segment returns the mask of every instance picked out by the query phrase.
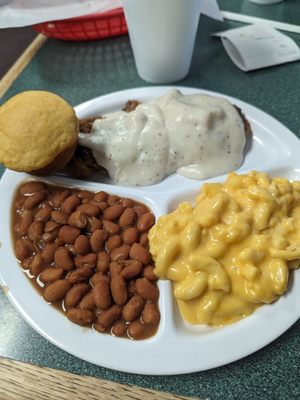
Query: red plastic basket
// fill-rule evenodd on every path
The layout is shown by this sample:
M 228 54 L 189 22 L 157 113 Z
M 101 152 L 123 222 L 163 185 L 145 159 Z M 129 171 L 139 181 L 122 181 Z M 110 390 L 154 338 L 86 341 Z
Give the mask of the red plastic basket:
M 84 16 L 58 21 L 54 21 L 42 23 L 33 26 L 34 29 L 47 36 L 52 38 L 70 41 L 81 41 L 99 39 L 126 34 L 128 32 L 125 18 L 122 7 L 108 12 L 92 14 Z

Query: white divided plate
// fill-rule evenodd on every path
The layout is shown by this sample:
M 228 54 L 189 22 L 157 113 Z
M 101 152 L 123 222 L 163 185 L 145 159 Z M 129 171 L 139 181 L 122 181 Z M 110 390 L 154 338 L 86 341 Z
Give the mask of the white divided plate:
M 30 325 L 48 340 L 68 352 L 82 359 L 101 366 L 125 372 L 156 375 L 190 373 L 220 366 L 242 358 L 258 350 L 275 339 L 288 329 L 300 316 L 300 270 L 292 273 L 289 291 L 274 304 L 261 307 L 251 316 L 237 323 L 221 328 L 212 328 L 205 326 L 196 327 L 183 323 L 173 299 L 170 283 L 166 281 L 159 281 L 160 297 L 159 302 L 161 321 L 156 335 L 149 339 L 141 341 L 133 341 L 97 333 L 91 329 L 83 328 L 72 323 L 58 311 L 47 304 L 35 290 L 17 263 L 13 251 L 10 230 L 10 210 L 15 188 L 21 181 L 30 177 L 25 174 L 6 171 L 0 183 L 1 206 L 0 211 L 1 230 L 0 234 L 1 282 L 7 289 L 8 298 Z M 253 169 L 267 172 L 274 176 L 282 176 L 292 180 L 300 179 L 298 164 L 300 149 L 300 141 L 285 127 L 273 118 L 252 106 L 233 98 L 212 92 L 187 88 L 180 88 L 184 94 L 203 93 L 224 97 L 242 109 L 251 124 L 253 132 L 252 142 L 248 146 L 244 161 L 238 172 L 245 173 Z M 110 193 L 133 198 L 148 204 L 157 217 L 171 210 L 183 199 L 192 199 L 204 182 L 187 179 L 175 174 L 154 186 L 129 188 L 96 182 L 72 180 L 61 176 L 49 177 L 48 181 L 97 191 L 104 190 Z M 145 102 L 166 92 L 171 87 L 154 87 L 127 90 L 99 97 L 76 107 L 77 115 L 81 118 L 121 109 L 128 99 L 136 99 Z M 209 181 L 222 181 L 226 176 L 220 176 Z

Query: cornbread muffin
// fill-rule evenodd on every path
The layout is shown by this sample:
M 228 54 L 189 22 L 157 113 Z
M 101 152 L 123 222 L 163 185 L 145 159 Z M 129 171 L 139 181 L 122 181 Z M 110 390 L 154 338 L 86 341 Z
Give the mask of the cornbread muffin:
M 69 162 L 73 155 L 77 144 L 78 130 L 78 120 L 72 107 L 64 100 L 58 96 L 52 93 L 44 91 L 26 91 L 15 96 L 8 100 L 0 109 L 0 162 L 4 164 L 7 168 L 17 171 L 38 174 L 48 174 L 63 168 Z

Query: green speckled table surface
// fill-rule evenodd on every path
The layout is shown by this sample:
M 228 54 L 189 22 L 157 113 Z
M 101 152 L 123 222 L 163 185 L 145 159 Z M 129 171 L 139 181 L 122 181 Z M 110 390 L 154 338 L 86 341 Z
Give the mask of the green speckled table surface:
M 40 365 L 117 381 L 194 397 L 214 399 L 270 399 L 291 400 L 300 398 L 300 320 L 284 334 L 265 348 L 235 363 L 208 371 L 178 376 L 145 376 L 122 373 L 95 366 L 70 355 L 51 344 L 32 329 L 19 315 L 5 297 L 4 293 L 0 290 L 0 357 L 5 357 Z M 1 103 L 20 91 L 35 89 L 50 90 L 66 98 L 71 104 L 75 105 L 91 98 L 118 90 L 148 85 L 139 78 L 136 71 L 128 37 L 124 36 L 112 39 L 83 43 L 71 43 L 49 40 L 17 79 L 1 101 Z M 219 39 L 209 37 L 211 32 L 240 25 L 230 22 L 217 22 L 201 17 L 192 66 L 188 77 L 179 83 L 180 85 L 207 89 L 233 96 L 257 106 L 279 120 L 300 137 L 300 103 L 299 99 L 300 77 L 300 63 L 296 62 L 248 73 L 241 72 L 228 58 Z M 221 7 L 230 11 L 244 12 L 271 18 L 285 16 L 285 22 L 300 23 L 300 1 L 286 0 L 285 5 L 269 6 L 268 10 L 263 11 L 255 5 L 237 0 L 220 0 Z M 290 34 L 293 39 L 300 45 L 300 35 Z M 1 176 L 4 170 L 0 168 Z

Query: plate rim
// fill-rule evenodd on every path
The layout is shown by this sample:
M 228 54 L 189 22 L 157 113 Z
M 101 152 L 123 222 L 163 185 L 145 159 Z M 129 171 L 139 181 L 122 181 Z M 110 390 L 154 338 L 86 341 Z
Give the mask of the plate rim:
M 101 360 L 97 362 L 89 357 L 83 357 L 66 346 L 61 345 L 61 343 L 48 335 L 41 327 L 36 325 L 28 313 L 22 307 L 18 300 L 18 295 L 16 298 L 10 289 L 7 297 L 21 315 L 38 333 L 57 346 L 71 354 L 84 360 L 100 366 L 113 369 L 124 372 L 128 372 L 137 374 L 154 375 L 168 375 L 189 373 L 202 371 L 217 367 L 231 363 L 247 356 L 260 349 L 279 337 L 297 321 L 300 316 L 300 310 L 295 318 L 289 318 L 278 334 L 270 335 L 267 340 L 263 341 L 259 346 L 255 345 L 243 353 L 235 356 L 229 357 L 222 362 L 207 364 L 207 367 L 182 368 L 174 366 L 165 371 L 157 370 L 157 364 L 149 368 L 140 369 L 128 368 L 124 365 L 116 367 L 113 363 L 103 363 Z M 177 86 L 151 86 L 149 87 L 142 87 L 123 90 L 96 97 L 80 104 L 74 108 L 76 112 L 80 112 L 96 102 L 109 101 L 116 97 L 118 98 L 120 94 L 127 96 L 135 92 L 142 93 L 145 91 L 154 93 L 171 89 L 176 89 L 208 94 L 225 98 L 243 105 L 244 109 L 255 110 L 254 115 L 258 114 L 258 118 L 262 115 L 274 124 L 280 129 L 284 131 L 284 136 L 288 135 L 288 139 L 292 141 L 296 140 L 299 147 L 300 141 L 291 131 L 280 122 L 273 117 L 261 110 L 251 105 L 236 98 L 212 91 L 203 90 L 199 88 L 193 88 Z M 249 324 L 249 320 L 257 315 L 258 311 L 239 323 L 237 323 L 230 326 L 239 328 L 244 323 Z M 3 182 L 7 176 L 13 172 L 6 170 L 3 175 L 0 182 L 0 194 L 2 191 Z M 0 279 L 5 285 L 5 280 L 2 276 L 2 272 L 0 269 Z M 141 191 L 141 196 L 147 196 L 147 193 Z M 128 341 L 128 343 L 143 343 L 141 342 L 132 342 Z M 117 185 L 109 185 L 107 186 L 118 187 Z M 15 264 L 21 270 L 16 261 Z M 85 183 L 80 180 L 79 183 Z M 45 306 L 48 303 L 44 302 Z M 299 274 L 296 275 L 300 278 Z

